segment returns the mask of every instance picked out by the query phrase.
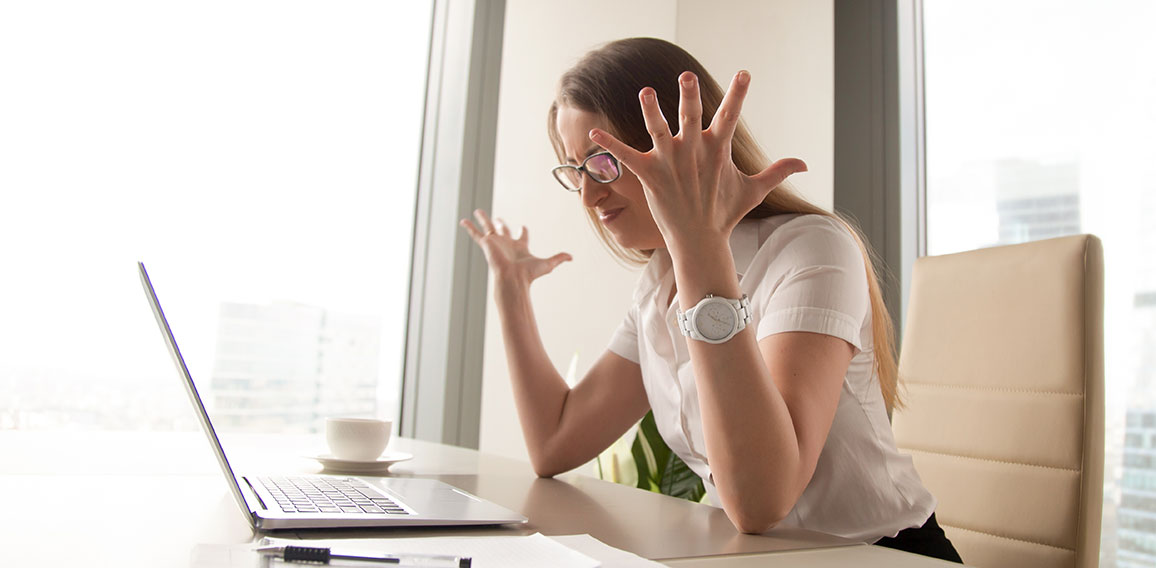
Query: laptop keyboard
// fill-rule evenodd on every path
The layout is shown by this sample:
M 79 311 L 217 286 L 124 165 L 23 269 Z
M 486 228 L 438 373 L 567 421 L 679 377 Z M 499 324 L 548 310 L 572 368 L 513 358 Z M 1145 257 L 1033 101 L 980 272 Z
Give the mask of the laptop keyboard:
M 367 484 L 355 478 L 285 477 L 260 477 L 259 481 L 270 493 L 283 511 L 288 513 L 367 514 L 410 515 L 406 509 Z

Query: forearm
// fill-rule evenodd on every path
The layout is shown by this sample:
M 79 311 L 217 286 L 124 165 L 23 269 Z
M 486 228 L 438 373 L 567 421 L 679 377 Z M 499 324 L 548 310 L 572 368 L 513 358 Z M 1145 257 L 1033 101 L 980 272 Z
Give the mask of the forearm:
M 793 507 L 804 487 L 799 440 L 788 407 L 771 380 L 761 360 L 751 330 L 743 332 L 748 338 L 737 337 L 722 345 L 691 345 L 690 350 L 695 373 L 709 463 L 722 504 L 735 525 L 744 532 L 763 532 L 785 517 Z
M 530 299 L 528 288 L 496 284 L 495 299 L 497 303 L 510 379 L 518 414 L 529 453 L 536 472 L 543 475 L 551 475 L 558 472 L 556 442 L 561 425 L 563 411 L 570 389 L 549 358 L 541 339 Z
M 524 228 L 516 239 L 507 225 L 499 220 L 495 222 L 482 209 L 474 212 L 477 224 L 465 218 L 459 224 L 482 249 L 493 276 L 494 297 L 497 305 L 514 397 L 528 450 L 536 472 L 545 477 L 580 465 L 582 456 L 590 451 L 591 441 L 580 439 L 578 445 L 572 442 L 583 434 L 583 420 L 573 420 L 574 416 L 591 416 L 590 412 L 574 411 L 576 398 L 547 355 L 540 337 L 530 300 L 529 289 L 532 282 L 549 273 L 561 263 L 570 260 L 570 254 L 559 253 L 547 258 L 539 258 L 529 252 L 528 231 Z
M 801 493 L 801 465 L 799 440 L 786 402 L 770 377 L 770 372 L 760 353 L 753 328 L 748 327 L 726 342 L 718 345 L 686 339 L 695 374 L 707 451 L 713 477 L 724 507 L 736 526 L 745 532 L 761 532 L 787 514 Z M 684 311 L 692 307 L 708 294 L 733 298 L 741 297 L 741 291 L 729 247 L 725 240 L 699 239 L 689 246 L 670 249 L 674 265 L 680 308 Z

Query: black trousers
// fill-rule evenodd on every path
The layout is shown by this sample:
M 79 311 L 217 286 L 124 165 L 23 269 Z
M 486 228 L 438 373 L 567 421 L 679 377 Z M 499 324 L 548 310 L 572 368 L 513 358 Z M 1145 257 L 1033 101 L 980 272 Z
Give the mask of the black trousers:
M 873 544 L 877 545 L 963 564 L 962 560 L 952 544 L 938 524 L 933 513 L 922 527 L 901 530 L 895 537 L 884 537 Z

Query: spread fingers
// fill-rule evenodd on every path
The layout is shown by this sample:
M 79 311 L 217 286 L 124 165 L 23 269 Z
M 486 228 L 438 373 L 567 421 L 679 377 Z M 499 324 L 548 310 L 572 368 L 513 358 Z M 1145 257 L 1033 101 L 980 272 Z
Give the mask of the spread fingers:
M 661 111 L 655 90 L 650 87 L 645 87 L 640 91 L 639 96 L 641 107 L 647 130 L 656 148 L 664 149 L 669 146 L 672 137 L 669 125 Z
M 740 119 L 742 107 L 750 84 L 750 74 L 746 71 L 740 71 L 733 79 L 712 121 L 710 129 L 720 140 L 730 140 Z
M 702 125 L 702 104 L 698 79 L 695 74 L 688 71 L 681 74 L 679 78 L 680 92 L 679 110 L 680 130 L 680 136 L 685 140 L 695 140 L 701 137 Z

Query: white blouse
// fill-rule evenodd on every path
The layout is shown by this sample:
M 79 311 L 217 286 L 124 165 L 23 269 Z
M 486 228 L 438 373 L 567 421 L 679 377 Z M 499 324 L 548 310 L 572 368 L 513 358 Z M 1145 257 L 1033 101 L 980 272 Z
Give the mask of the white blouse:
M 936 500 L 923 486 L 909 456 L 898 454 L 874 370 L 872 320 L 863 254 L 849 232 L 836 219 L 818 215 L 784 215 L 740 222 L 729 239 L 742 292 L 749 296 L 758 340 L 777 333 L 795 331 L 821 333 L 844 339 L 856 350 L 846 374 L 835 417 L 812 478 L 796 504 L 779 526 L 812 529 L 870 543 L 910 527 L 920 527 L 935 509 Z M 712 504 L 719 504 L 706 454 L 700 407 L 686 339 L 679 333 L 676 316 L 677 301 L 668 304 L 674 280 L 671 258 L 663 249 L 654 252 L 635 290 L 633 307 L 610 341 L 609 350 L 641 366 L 644 385 L 661 435 L 674 452 L 702 478 Z

